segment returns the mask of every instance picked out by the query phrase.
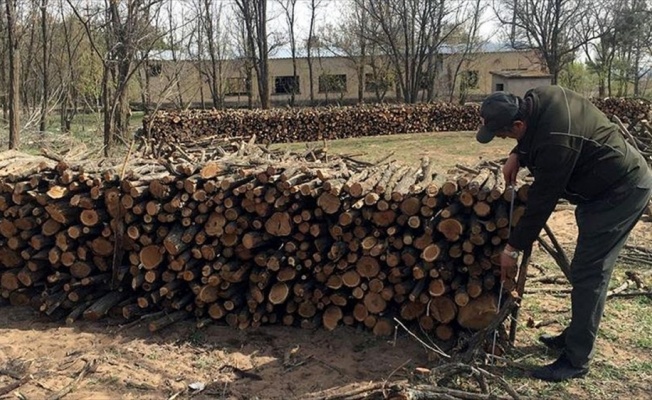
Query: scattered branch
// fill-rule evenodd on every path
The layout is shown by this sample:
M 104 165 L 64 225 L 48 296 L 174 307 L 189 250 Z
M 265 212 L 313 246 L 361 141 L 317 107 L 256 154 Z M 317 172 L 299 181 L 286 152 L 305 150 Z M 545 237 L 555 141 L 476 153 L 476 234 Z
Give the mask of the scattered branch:
M 79 373 L 75 379 L 59 391 L 53 395 L 47 398 L 47 400 L 60 400 L 68 394 L 75 390 L 77 386 L 85 376 L 89 373 L 94 373 L 97 367 L 97 363 L 95 359 L 89 360 L 91 361 L 86 361 L 86 363 Z

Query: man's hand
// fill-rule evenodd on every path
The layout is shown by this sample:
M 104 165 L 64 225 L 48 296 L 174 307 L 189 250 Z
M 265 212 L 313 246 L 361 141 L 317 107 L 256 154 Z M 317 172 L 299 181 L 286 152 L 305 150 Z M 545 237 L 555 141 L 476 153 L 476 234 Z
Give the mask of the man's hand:
M 509 278 L 515 278 L 516 274 L 517 266 L 517 260 L 508 255 L 504 253 L 501 253 L 501 259 L 500 257 L 501 267 L 501 282 L 505 282 Z
M 501 254 L 500 260 L 501 266 L 501 282 L 505 282 L 508 278 L 513 280 L 516 276 L 518 271 L 517 263 L 518 259 L 509 254 L 518 251 L 512 247 L 508 244 L 505 248 Z
M 517 153 L 513 153 L 509 155 L 509 156 L 503 168 L 503 172 L 505 181 L 508 185 L 516 183 L 516 179 L 520 166 Z

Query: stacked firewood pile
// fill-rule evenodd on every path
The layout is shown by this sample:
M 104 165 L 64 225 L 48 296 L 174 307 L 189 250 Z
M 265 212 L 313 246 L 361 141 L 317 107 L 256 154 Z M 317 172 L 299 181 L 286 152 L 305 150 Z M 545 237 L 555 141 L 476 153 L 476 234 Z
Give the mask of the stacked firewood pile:
M 640 119 L 633 121 L 626 125 L 621 119 L 616 116 L 612 116 L 611 118 L 619 127 L 621 132 L 625 139 L 645 157 L 650 165 L 652 165 L 652 126 L 647 119 Z
M 634 98 L 608 97 L 606 98 L 595 98 L 591 100 L 597 107 L 609 117 L 616 116 L 626 122 L 637 121 L 641 119 L 648 119 L 652 116 L 650 114 L 652 107 L 650 100 Z
M 434 104 L 357 106 L 351 107 L 251 110 L 223 110 L 175 112 L 171 111 L 161 111 L 143 119 L 143 129 L 147 137 L 153 143 L 164 142 L 188 142 L 197 138 L 216 135 L 249 137 L 255 134 L 262 142 L 277 143 L 304 142 L 318 140 L 420 132 L 476 130 L 480 123 L 477 104 L 461 106 L 447 103 Z
M 275 153 L 250 141 L 234 144 L 233 152 L 201 154 L 205 162 L 134 158 L 114 168 L 72 164 L 13 152 L 0 154 L 0 249 L 1 271 L 0 294 L 13 305 L 32 305 L 45 313 L 72 322 L 79 318 L 94 320 L 108 315 L 148 321 L 152 332 L 181 319 L 196 318 L 200 325 L 219 320 L 242 329 L 269 323 L 333 329 L 339 324 L 360 325 L 382 336 L 394 332 L 394 318 L 416 325 L 442 339 L 451 339 L 463 330 L 484 328 L 496 315 L 499 286 L 496 258 L 509 233 L 510 198 L 515 197 L 514 220 L 523 214 L 528 185 L 515 192 L 506 189 L 497 164 L 487 163 L 474 169 L 462 168 L 447 176 L 437 174 L 426 158 L 419 167 L 404 167 L 388 159 L 370 164 L 328 154 L 314 147 L 301 153 Z M 505 290 L 513 289 L 514 281 L 508 281 Z
M 474 131 L 481 123 L 477 104 L 458 105 L 447 103 L 434 103 L 432 104 L 359 106 L 350 107 L 255 110 L 222 110 L 177 112 L 173 111 L 160 111 L 144 118 L 142 138 L 146 140 L 148 146 L 155 148 L 163 143 L 177 144 L 190 142 L 199 138 L 219 136 L 224 137 L 250 137 L 255 134 L 262 142 L 273 143 L 306 142 L 319 140 L 407 133 L 450 131 Z M 637 99 L 607 98 L 593 100 L 596 105 L 608 115 L 617 115 L 629 121 L 638 120 L 650 113 L 650 103 Z

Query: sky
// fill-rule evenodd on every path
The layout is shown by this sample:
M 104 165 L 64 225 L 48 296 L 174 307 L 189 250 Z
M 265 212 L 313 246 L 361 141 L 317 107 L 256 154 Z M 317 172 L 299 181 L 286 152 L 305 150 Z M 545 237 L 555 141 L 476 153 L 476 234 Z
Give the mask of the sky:
M 328 23 L 336 24 L 346 14 L 346 8 L 350 6 L 352 0 L 322 0 L 322 4 L 319 9 L 317 15 L 317 26 Z M 309 27 L 310 17 L 310 0 L 297 0 L 297 19 L 296 23 L 297 31 L 297 36 L 306 38 Z M 271 19 L 269 26 L 273 29 L 282 30 L 286 29 L 285 17 L 282 9 L 276 0 L 270 0 L 268 3 L 268 14 Z M 497 27 L 492 9 L 487 4 L 482 17 L 482 23 L 480 27 L 480 35 L 485 38 L 490 38 L 495 35 L 495 31 Z M 458 0 L 464 2 L 469 2 L 469 0 Z

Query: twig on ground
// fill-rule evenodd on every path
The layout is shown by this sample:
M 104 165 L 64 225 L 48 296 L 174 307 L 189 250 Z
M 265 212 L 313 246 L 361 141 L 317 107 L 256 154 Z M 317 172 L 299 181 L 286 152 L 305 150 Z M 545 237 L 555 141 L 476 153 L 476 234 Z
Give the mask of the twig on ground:
M 0 396 L 2 396 L 18 388 L 28 382 L 33 377 L 30 375 L 28 375 L 14 382 L 4 386 L 5 387 L 0 387 Z
M 529 283 L 536 283 L 555 284 L 559 284 L 568 283 L 567 279 L 566 279 L 565 275 L 561 274 L 554 274 L 552 275 L 548 275 L 531 278 L 529 279 Z
M 89 373 L 95 372 L 97 367 L 97 363 L 95 359 L 90 360 L 86 362 L 85 366 L 80 371 L 75 379 L 59 391 L 50 397 L 46 400 L 60 400 L 68 394 L 75 390 L 77 386 L 85 376 Z
M 608 291 L 607 296 L 607 298 L 611 297 L 625 291 L 633 282 L 628 280 L 624 282 L 624 283 L 617 287 L 613 289 Z
M 548 294 L 566 294 L 571 292 L 573 288 L 567 287 L 537 287 L 535 288 L 531 288 L 525 289 L 525 294 L 550 293 Z
M 336 400 L 349 400 L 362 399 L 366 398 L 377 391 L 382 390 L 385 384 L 384 382 L 371 382 L 362 386 L 339 393 L 328 394 L 334 391 L 331 389 L 314 393 L 308 395 L 307 399 Z
M 346 376 L 346 373 L 339 368 L 317 357 L 313 355 L 311 355 L 305 359 L 312 359 L 316 361 L 322 365 L 336 372 L 342 376 Z
M 404 388 L 398 387 L 396 389 L 397 393 L 405 393 L 409 399 L 416 400 L 438 399 L 453 400 L 504 400 L 513 399 L 513 397 L 502 396 L 498 396 L 494 394 L 480 394 L 462 391 L 463 390 L 452 389 L 429 385 L 418 385 L 411 387 Z
M 530 318 L 527 323 L 528 328 L 538 328 L 551 325 L 557 323 L 558 323 L 558 321 L 553 319 L 540 321 L 534 321 L 534 320 Z
M 510 367 L 516 368 L 524 371 L 528 371 L 532 368 L 529 365 L 521 363 L 517 361 L 511 360 L 507 358 L 500 356 L 490 355 L 489 353 L 488 357 L 494 359 L 495 361 L 499 361 Z
M 392 376 L 398 371 L 402 368 L 404 367 L 412 361 L 412 359 L 409 359 L 394 369 L 387 377 L 384 381 L 385 384 L 387 384 Z
M 436 346 L 431 346 L 426 343 L 408 329 L 405 326 L 401 321 L 394 317 L 394 321 L 400 326 L 409 334 L 413 337 L 426 348 L 441 356 L 445 358 L 451 358 L 451 356 L 446 353 L 438 347 Z
M 616 293 L 611 296 L 612 297 L 628 297 L 647 296 L 651 298 L 652 298 L 652 291 L 634 291 L 632 292 Z

